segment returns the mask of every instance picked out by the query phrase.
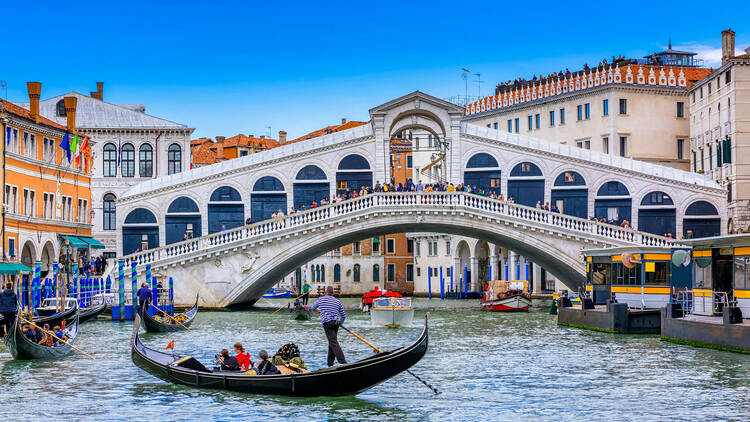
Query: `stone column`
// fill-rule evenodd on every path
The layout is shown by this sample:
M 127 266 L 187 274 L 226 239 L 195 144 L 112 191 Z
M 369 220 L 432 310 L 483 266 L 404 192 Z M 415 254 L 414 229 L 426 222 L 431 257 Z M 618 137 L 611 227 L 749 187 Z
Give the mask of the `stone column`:
M 513 251 L 509 251 L 508 261 L 509 269 L 509 280 L 516 280 L 517 278 L 517 269 L 518 255 Z
M 479 291 L 479 279 L 478 275 L 479 271 L 479 262 L 478 257 L 471 257 L 470 260 L 471 282 L 470 287 L 471 285 L 471 290 L 475 291 Z
M 490 279 L 493 280 L 499 280 L 500 270 L 499 260 L 497 255 L 493 255 L 489 256 L 489 262 L 491 270 Z
M 542 273 L 541 268 L 538 264 L 534 263 L 533 268 L 533 294 L 540 294 L 542 290 Z
M 458 284 L 460 280 L 463 275 L 463 269 L 461 266 L 461 262 L 459 257 L 453 257 L 453 291 L 456 292 L 458 291 Z M 448 282 L 449 290 L 450 288 L 450 277 Z

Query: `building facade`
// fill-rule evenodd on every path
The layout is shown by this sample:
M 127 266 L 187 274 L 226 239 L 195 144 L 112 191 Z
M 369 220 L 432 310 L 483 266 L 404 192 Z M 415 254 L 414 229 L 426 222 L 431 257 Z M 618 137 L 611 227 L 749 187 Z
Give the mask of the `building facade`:
M 3 258 L 11 262 L 19 262 L 33 270 L 37 262 L 41 260 L 41 278 L 52 276 L 53 262 L 65 260 L 63 236 L 92 238 L 91 199 L 90 152 L 83 150 L 77 161 L 74 156 L 70 162 L 60 144 L 65 136 L 70 142 L 77 136 L 84 143 L 84 134 L 76 130 L 76 97 L 65 97 L 62 102 L 67 114 L 64 125 L 41 116 L 39 100 L 42 85 L 37 82 L 28 82 L 29 99 L 29 109 L 0 99 L 0 120 L 2 124 L 3 172 L 4 182 L 3 197 L 2 246 Z M 75 248 L 72 252 L 72 260 L 85 253 Z
M 690 110 L 690 145 L 691 171 L 708 175 L 727 190 L 728 212 L 727 232 L 747 232 L 750 228 L 750 46 L 745 50 L 744 54 L 735 54 L 735 33 L 731 30 L 722 31 L 722 66 L 711 73 L 691 87 L 689 92 Z M 704 213 L 697 208 L 694 212 L 697 219 Z M 712 226 L 711 231 L 717 232 L 717 228 Z

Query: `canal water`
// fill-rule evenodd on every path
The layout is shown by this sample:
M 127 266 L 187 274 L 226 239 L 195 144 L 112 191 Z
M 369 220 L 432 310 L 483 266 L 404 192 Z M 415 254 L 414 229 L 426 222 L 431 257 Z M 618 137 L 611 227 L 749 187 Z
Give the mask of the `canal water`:
M 26 362 L 12 361 L 6 348 L 0 345 L 0 414 L 7 420 L 51 419 L 68 420 L 325 420 L 555 420 L 750 420 L 750 356 L 665 343 L 656 336 L 623 336 L 559 327 L 545 309 L 525 314 L 506 314 L 469 311 L 430 311 L 430 344 L 428 354 L 412 371 L 437 386 L 443 393 L 437 396 L 405 373 L 356 396 L 335 398 L 288 398 L 257 396 L 168 385 L 135 367 L 130 360 L 128 342 L 133 324 L 96 321 L 82 325 L 78 346 L 95 356 L 96 361 L 76 354 L 55 362 L 36 361 Z M 196 356 L 208 365 L 219 350 L 241 340 L 255 360 L 261 347 L 272 353 L 283 343 L 296 342 L 310 368 L 325 365 L 326 342 L 318 322 L 292 322 L 283 311 L 271 316 L 269 311 L 244 312 L 200 312 L 189 332 L 143 335 L 144 342 L 152 348 L 163 348 L 174 338 L 177 354 Z M 394 329 L 370 327 L 369 316 L 351 310 L 347 319 L 348 327 L 382 348 L 393 348 L 411 343 L 419 334 L 426 311 L 417 311 L 413 327 Z M 370 348 L 342 330 L 339 338 L 349 361 L 370 355 Z

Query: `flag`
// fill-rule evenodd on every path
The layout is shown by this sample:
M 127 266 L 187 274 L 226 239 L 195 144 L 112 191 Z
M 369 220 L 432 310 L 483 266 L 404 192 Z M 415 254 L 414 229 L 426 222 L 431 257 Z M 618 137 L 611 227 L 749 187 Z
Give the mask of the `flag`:
M 80 165 L 80 147 L 78 135 L 76 132 L 71 147 L 71 151 L 74 155 L 74 167 L 79 169 Z
M 119 139 L 118 140 L 117 160 L 117 168 L 121 167 L 120 166 L 121 154 L 121 143 Z
M 71 154 L 69 137 L 69 133 L 66 131 L 64 136 L 63 137 L 59 146 L 66 152 L 67 159 L 70 164 L 71 158 Z
M 166 345 L 165 349 L 170 349 L 174 350 L 174 340 L 171 340 L 167 346 Z
M 82 142 L 81 149 L 81 151 L 83 155 L 84 165 L 84 172 L 87 173 L 89 172 L 89 163 L 90 159 L 88 158 L 90 153 L 90 149 L 89 145 L 88 138 L 89 137 L 85 136 Z

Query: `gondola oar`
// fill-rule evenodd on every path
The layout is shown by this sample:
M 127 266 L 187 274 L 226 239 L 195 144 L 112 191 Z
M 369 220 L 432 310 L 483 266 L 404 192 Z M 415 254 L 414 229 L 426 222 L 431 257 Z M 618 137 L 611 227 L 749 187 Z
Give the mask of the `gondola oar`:
M 269 315 L 272 315 L 279 311 L 294 301 L 303 297 L 306 294 L 303 294 L 287 302 L 271 314 Z
M 365 339 L 347 328 L 346 326 L 340 325 L 341 329 L 342 328 L 372 348 L 379 353 L 384 352 L 382 350 Z M 407 369 L 406 372 L 413 376 L 427 387 L 433 391 L 436 395 L 441 393 L 437 389 L 422 379 L 411 371 L 412 370 Z
M 173 320 L 176 323 L 180 325 L 186 329 L 187 330 L 189 330 L 189 328 L 182 323 L 178 321 L 171 315 L 162 310 L 156 306 L 150 303 L 149 304 L 149 305 Z
M 74 346 L 61 338 L 58 338 L 58 342 L 59 341 L 67 345 L 74 350 L 75 350 L 83 354 L 92 359 L 97 360 L 93 356 L 80 349 L 75 346 Z M 52 332 L 48 331 L 34 323 L 29 321 L 24 318 L 20 316 L 18 316 L 18 318 L 30 324 L 35 326 L 48 335 L 50 335 L 54 337 L 56 337 L 56 335 Z

